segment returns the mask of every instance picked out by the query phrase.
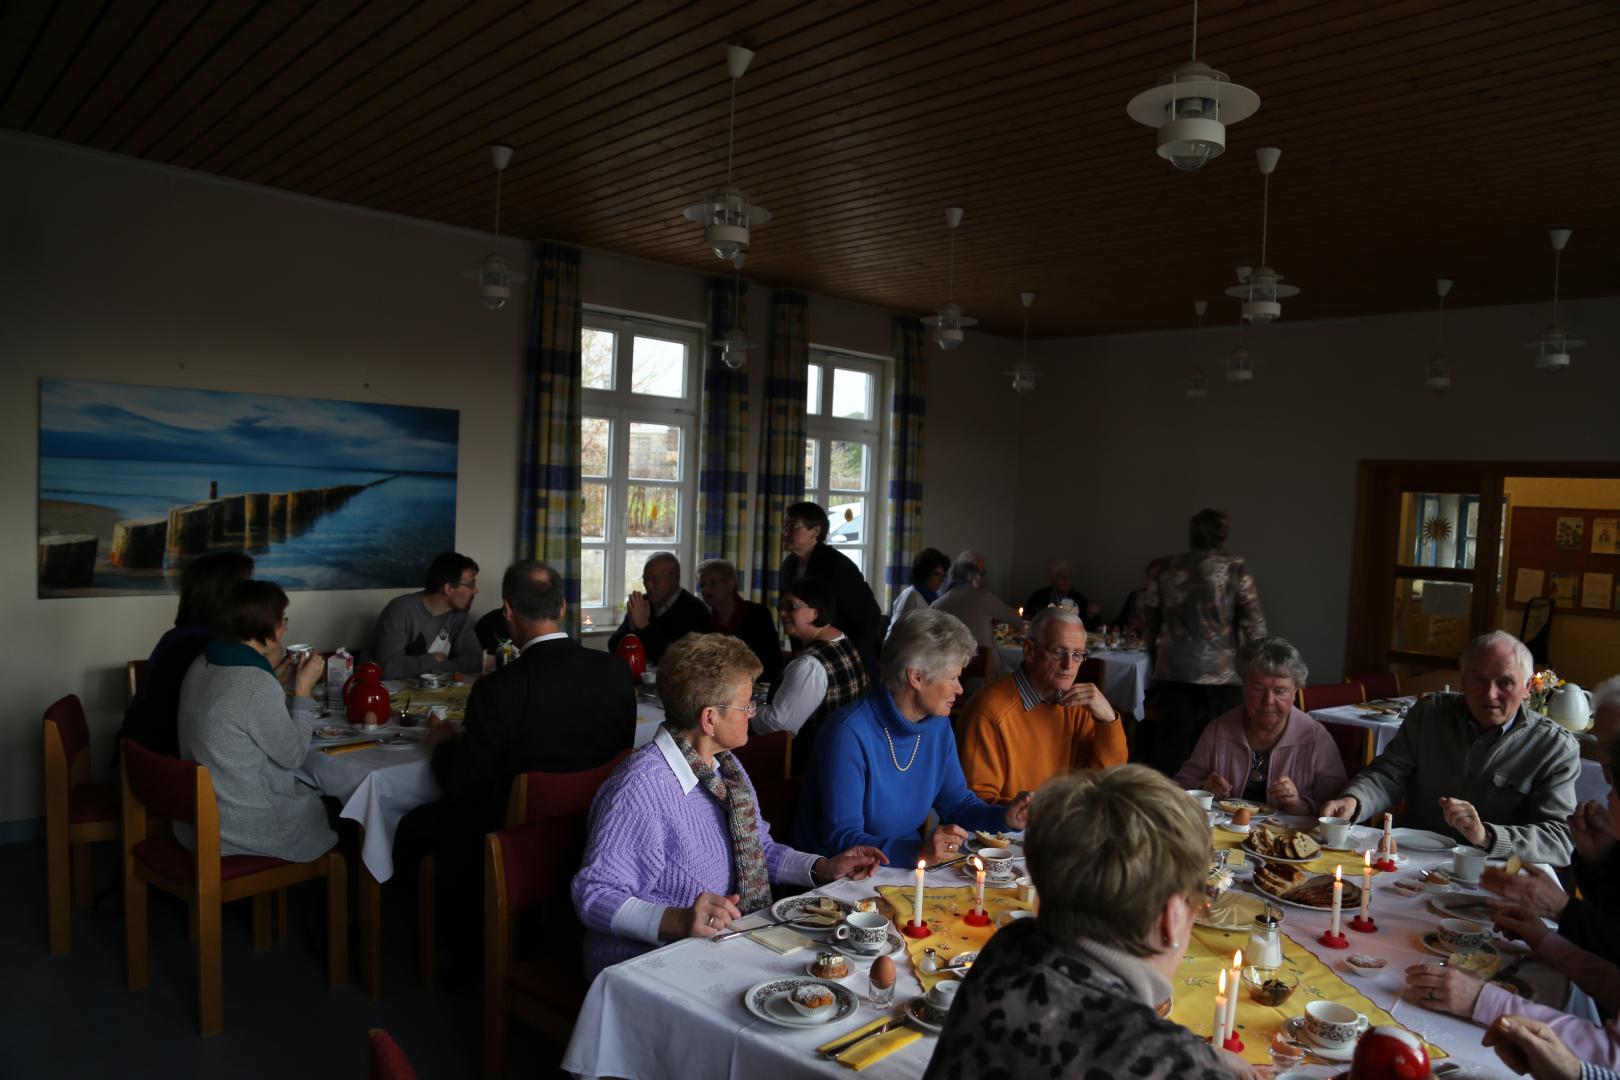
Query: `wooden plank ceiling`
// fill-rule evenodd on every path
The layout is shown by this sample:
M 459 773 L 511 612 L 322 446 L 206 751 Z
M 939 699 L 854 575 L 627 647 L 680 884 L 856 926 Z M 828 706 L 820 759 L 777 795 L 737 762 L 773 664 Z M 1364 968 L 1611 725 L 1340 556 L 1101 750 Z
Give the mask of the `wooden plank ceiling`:
M 1620 293 L 1620 123 L 1613 109 L 1620 69 L 1620 4 L 1607 0 L 1204 0 L 1198 53 L 1262 96 L 1259 114 L 1229 129 L 1227 156 L 1190 175 L 1155 158 L 1153 132 L 1128 120 L 1124 103 L 1188 57 L 1191 5 L 1177 0 L 826 0 L 770 3 L 735 0 L 600 0 L 586 3 L 317 0 L 32 0 L 0 10 L 0 126 L 297 192 L 473 228 L 492 227 L 493 176 L 485 146 L 506 141 L 518 151 L 505 180 L 504 233 L 580 243 L 704 271 L 724 270 L 680 211 L 724 179 L 728 90 L 722 46 L 740 42 L 758 53 L 737 94 L 736 182 L 777 217 L 755 232 L 749 277 L 920 314 L 946 300 L 944 206 L 967 208 L 958 243 L 956 298 L 992 332 L 1019 332 L 1019 288 L 1038 290 L 1031 332 L 1043 338 L 1190 325 L 1193 298 L 1212 300 L 1210 321 L 1236 320 L 1232 266 L 1258 262 L 1261 184 L 1252 152 L 1265 144 L 1285 150 L 1272 184 L 1270 262 L 1304 293 L 1284 306 L 1288 321 L 1430 308 L 1436 276 L 1455 277 L 1454 307 L 1545 300 L 1550 294 L 1549 225 L 1575 228 L 1562 273 L 1566 297 Z

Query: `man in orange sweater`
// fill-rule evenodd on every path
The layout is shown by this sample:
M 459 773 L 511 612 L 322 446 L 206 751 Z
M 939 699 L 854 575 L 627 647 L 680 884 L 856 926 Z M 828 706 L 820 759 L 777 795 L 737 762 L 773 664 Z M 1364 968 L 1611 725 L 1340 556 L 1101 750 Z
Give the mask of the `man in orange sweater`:
M 1127 742 L 1115 711 L 1095 684 L 1074 682 L 1084 656 L 1085 630 L 1079 616 L 1059 608 L 1045 608 L 1032 620 L 1023 648 L 1023 662 L 1016 671 L 977 692 L 966 705 L 960 757 L 969 789 L 987 802 L 1006 804 L 1057 774 L 1074 769 L 1109 767 L 1127 761 Z

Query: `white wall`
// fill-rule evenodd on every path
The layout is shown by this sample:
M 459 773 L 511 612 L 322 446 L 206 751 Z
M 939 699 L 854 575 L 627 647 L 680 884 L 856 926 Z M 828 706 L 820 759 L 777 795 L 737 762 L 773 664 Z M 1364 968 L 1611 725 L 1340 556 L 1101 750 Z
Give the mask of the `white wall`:
M 9 705 L 0 724 L 0 824 L 38 817 L 39 716 L 54 698 L 75 691 L 86 703 L 98 765 L 105 769 L 123 706 L 123 663 L 146 653 L 174 616 L 173 596 L 38 600 L 34 596 L 39 378 L 50 376 L 448 407 L 462 410 L 456 545 L 485 567 L 485 599 L 514 549 L 516 472 L 525 309 L 486 313 L 459 271 L 477 264 L 492 242 L 483 235 L 302 198 L 38 140 L 0 133 L 0 477 L 7 514 L 0 518 L 0 624 L 9 627 L 0 663 Z M 1013 555 L 1014 395 L 999 388 L 1011 344 L 978 334 L 964 348 L 933 360 L 925 477 L 925 541 L 948 549 L 976 543 L 1002 568 Z M 586 302 L 697 322 L 706 319 L 703 275 L 598 252 L 587 252 L 581 272 Z M 303 641 L 367 646 L 375 613 L 393 591 L 295 592 L 289 613 Z M 882 356 L 890 350 L 890 317 L 874 309 L 813 296 L 809 322 L 813 342 Z M 752 303 L 753 341 L 768 340 L 769 293 L 761 288 Z M 505 240 L 501 251 L 514 266 L 528 262 L 527 244 Z
M 1249 558 L 1271 629 L 1296 641 L 1317 679 L 1336 680 L 1343 668 L 1357 463 L 1364 459 L 1618 460 L 1620 436 L 1615 410 L 1620 398 L 1620 298 L 1566 304 L 1560 316 L 1572 335 L 1592 342 L 1564 376 L 1537 373 L 1520 343 L 1535 338 L 1549 319 L 1546 305 L 1454 310 L 1446 318 L 1454 386 L 1441 398 L 1422 391 L 1422 363 L 1435 346 L 1433 314 L 1271 325 L 1246 334 L 1257 377 L 1247 388 L 1223 382 L 1224 358 L 1237 342 L 1233 328 L 1045 342 L 1031 349 L 1047 375 L 1040 392 L 1022 405 L 1015 563 L 1024 580 L 1039 582 L 1050 562 L 1062 556 L 1075 561 L 1077 587 L 1099 602 L 1110 620 L 1152 557 L 1186 549 L 1186 519 L 1205 505 L 1229 511 L 1232 523 L 1231 549 Z M 1209 397 L 1197 402 L 1182 395 L 1195 365 L 1209 373 Z M 1464 278 L 1452 300 L 1467 297 Z

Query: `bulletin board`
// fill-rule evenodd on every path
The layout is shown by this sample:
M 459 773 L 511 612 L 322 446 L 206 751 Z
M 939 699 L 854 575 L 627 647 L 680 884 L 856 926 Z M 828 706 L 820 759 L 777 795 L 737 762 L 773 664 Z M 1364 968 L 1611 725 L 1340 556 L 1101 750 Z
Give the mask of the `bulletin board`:
M 1603 510 L 1541 507 L 1517 507 L 1512 510 L 1505 580 L 1506 606 L 1520 608 L 1532 597 L 1550 597 L 1562 614 L 1620 618 L 1620 509 Z

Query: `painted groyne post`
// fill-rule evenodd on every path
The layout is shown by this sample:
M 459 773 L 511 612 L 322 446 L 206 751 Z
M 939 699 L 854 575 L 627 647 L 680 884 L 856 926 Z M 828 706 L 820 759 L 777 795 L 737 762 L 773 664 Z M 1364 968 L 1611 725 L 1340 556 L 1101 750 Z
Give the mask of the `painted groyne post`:
M 262 533 L 268 529 L 270 522 L 270 494 L 262 492 L 243 494 L 243 532 L 247 534 Z
M 211 509 L 207 504 L 170 508 L 167 526 L 167 554 L 172 555 L 193 555 L 203 553 L 208 547 Z
M 38 579 L 41 584 L 59 587 L 85 587 L 93 584 L 97 539 L 94 535 L 70 534 L 41 537 L 38 543 Z
M 167 517 L 119 520 L 114 527 L 109 561 L 112 565 L 127 568 L 162 568 L 166 547 Z

